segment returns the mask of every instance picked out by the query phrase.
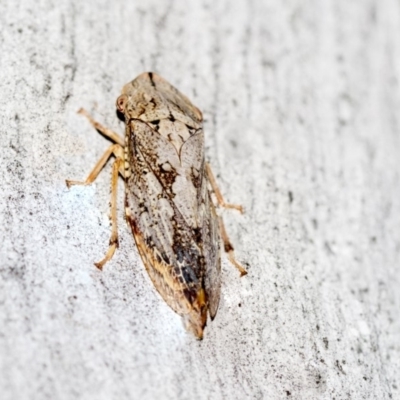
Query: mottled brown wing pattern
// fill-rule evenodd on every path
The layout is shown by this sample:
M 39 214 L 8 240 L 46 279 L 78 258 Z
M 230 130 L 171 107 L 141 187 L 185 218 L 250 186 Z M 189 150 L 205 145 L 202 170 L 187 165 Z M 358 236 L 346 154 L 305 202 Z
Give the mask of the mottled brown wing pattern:
M 126 180 L 126 204 L 135 239 L 147 270 L 155 286 L 168 304 L 187 320 L 187 324 L 199 337 L 205 324 L 208 307 L 211 317 L 215 316 L 219 301 L 220 285 L 220 256 L 218 222 L 209 194 L 207 179 L 204 172 L 204 137 L 197 109 L 193 107 L 192 113 L 198 120 L 188 120 L 189 111 L 182 108 L 189 101 L 182 102 L 175 90 L 173 104 L 162 96 L 163 92 L 158 91 L 151 99 L 155 110 L 163 106 L 170 111 L 159 114 L 168 117 L 146 121 L 142 120 L 143 114 L 138 118 L 132 118 L 127 125 L 126 157 L 132 172 Z

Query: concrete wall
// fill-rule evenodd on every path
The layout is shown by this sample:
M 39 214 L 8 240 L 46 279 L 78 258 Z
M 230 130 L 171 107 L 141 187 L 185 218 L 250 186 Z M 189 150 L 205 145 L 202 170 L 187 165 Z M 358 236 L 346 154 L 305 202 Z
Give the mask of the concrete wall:
M 0 2 L 0 164 L 1 190 L 0 213 L 0 386 L 1 400 L 52 399 L 400 399 L 400 338 L 400 87 L 400 2 L 393 0 L 282 1 L 278 0 L 192 1 L 4 1 Z M 195 341 L 183 328 L 179 317 L 163 302 L 149 281 L 123 216 L 123 192 L 119 194 L 120 249 L 102 273 L 93 266 L 106 251 L 110 231 L 108 217 L 110 164 L 92 186 L 66 189 L 65 178 L 83 179 L 109 144 L 75 111 L 84 106 L 106 125 L 122 133 L 123 125 L 115 116 L 115 101 L 123 85 L 145 70 L 156 71 L 189 96 L 204 113 L 207 156 L 218 175 L 218 180 L 226 199 L 245 205 L 246 215 L 224 211 L 224 218 L 239 260 L 248 266 L 249 275 L 241 279 L 224 257 L 221 305 L 216 320 L 208 325 L 203 342 Z

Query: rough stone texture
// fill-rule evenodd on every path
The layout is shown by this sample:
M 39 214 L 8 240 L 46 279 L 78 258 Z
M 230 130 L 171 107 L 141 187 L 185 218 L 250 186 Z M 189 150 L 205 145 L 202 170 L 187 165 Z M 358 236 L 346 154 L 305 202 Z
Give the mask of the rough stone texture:
M 112 1 L 82 2 L 49 0 L 0 1 L 0 143 L 1 206 L 0 220 L 0 399 L 19 399 L 400 399 L 400 180 L 400 3 L 394 0 L 224 1 Z M 120 249 L 102 273 L 92 263 L 103 256 L 109 237 L 108 213 L 110 164 L 92 187 L 66 189 L 64 178 L 84 178 L 109 143 L 75 112 L 82 105 L 110 127 L 122 133 L 123 127 L 116 117 L 114 103 L 123 85 L 145 70 L 155 70 L 189 96 L 204 111 L 208 157 L 218 173 L 220 185 L 227 199 L 245 205 L 247 214 L 223 213 L 239 259 L 248 265 L 249 275 L 242 279 L 224 258 L 222 302 L 216 320 L 208 325 L 204 341 L 198 342 L 185 332 L 180 320 L 159 297 L 148 279 L 120 208 Z

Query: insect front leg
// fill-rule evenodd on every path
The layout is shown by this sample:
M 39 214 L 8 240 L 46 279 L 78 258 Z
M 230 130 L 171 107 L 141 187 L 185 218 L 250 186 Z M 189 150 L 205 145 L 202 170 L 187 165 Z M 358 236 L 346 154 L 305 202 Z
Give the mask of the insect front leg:
M 69 188 L 74 185 L 88 185 L 94 182 L 97 177 L 107 162 L 111 155 L 114 155 L 117 159 L 119 158 L 123 159 L 124 155 L 124 151 L 121 145 L 115 144 L 110 146 L 96 164 L 88 176 L 85 181 L 66 180 L 67 187 Z M 122 176 L 124 176 L 123 173 L 122 171 Z
M 81 108 L 78 112 L 78 114 L 84 115 L 89 121 L 95 129 L 99 131 L 99 132 L 113 141 L 123 147 L 124 145 L 124 138 L 121 138 L 119 135 L 108 128 L 105 127 L 101 124 L 93 119 L 93 118 L 85 109 Z
M 211 167 L 209 163 L 206 163 L 205 166 L 206 173 L 210 183 L 213 191 L 220 206 L 225 207 L 223 208 L 235 209 L 242 213 L 243 213 L 243 208 L 241 205 L 237 205 L 228 203 L 226 203 L 216 182 L 216 180 L 213 173 L 212 172 Z

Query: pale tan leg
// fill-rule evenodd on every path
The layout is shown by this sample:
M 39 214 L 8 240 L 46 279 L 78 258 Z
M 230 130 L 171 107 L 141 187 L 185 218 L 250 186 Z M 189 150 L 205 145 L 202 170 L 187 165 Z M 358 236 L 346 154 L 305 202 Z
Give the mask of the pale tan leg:
M 107 162 L 110 156 L 113 155 L 118 159 L 119 158 L 123 159 L 124 155 L 124 150 L 119 144 L 115 144 L 110 146 L 96 164 L 95 166 L 88 176 L 85 181 L 80 181 L 66 180 L 67 187 L 69 188 L 74 185 L 88 185 L 92 183 L 97 177 L 100 172 Z
M 107 262 L 112 258 L 114 254 L 116 249 L 119 245 L 118 239 L 117 216 L 117 200 L 118 178 L 118 174 L 122 171 L 123 173 L 123 164 L 124 162 L 122 158 L 117 158 L 113 164 L 111 186 L 111 196 L 110 207 L 111 211 L 110 218 L 112 227 L 110 239 L 109 243 L 109 247 L 104 258 L 100 262 L 95 263 L 96 267 L 102 270 L 103 266 Z
M 83 115 L 87 118 L 94 128 L 100 132 L 105 136 L 109 138 L 114 142 L 118 144 L 123 147 L 124 145 L 124 138 L 121 138 L 119 135 L 108 128 L 105 127 L 98 122 L 94 120 L 88 112 L 82 108 L 78 111 L 78 113 Z
M 234 249 L 232 245 L 226 232 L 226 231 L 223 220 L 221 216 L 218 217 L 219 223 L 221 235 L 224 245 L 225 252 L 226 252 L 231 263 L 239 270 L 240 274 L 240 276 L 243 276 L 247 274 L 247 272 L 243 266 L 239 263 L 236 260 L 234 254 Z
M 208 162 L 205 165 L 206 173 L 207 175 L 212 188 L 216 196 L 217 200 L 219 204 L 220 205 L 225 208 L 235 209 L 243 213 L 243 208 L 241 205 L 237 205 L 228 203 L 226 203 L 219 189 L 214 176 L 212 172 L 211 167 Z
M 116 157 L 116 159 L 113 164 L 111 186 L 111 197 L 110 206 L 111 212 L 110 216 L 112 227 L 111 235 L 109 243 L 109 247 L 105 256 L 101 261 L 95 264 L 100 270 L 103 268 L 104 264 L 112 258 L 118 245 L 117 216 L 117 207 L 116 203 L 117 195 L 118 175 L 119 173 L 124 177 L 124 171 L 123 150 L 121 146 L 115 143 L 114 145 L 110 146 L 97 163 L 85 181 L 73 181 L 67 180 L 66 182 L 68 187 L 75 185 L 88 185 L 94 181 L 112 154 Z
M 110 146 L 96 164 L 85 181 L 78 181 L 66 180 L 66 183 L 69 189 L 73 185 L 89 185 L 95 180 L 107 162 L 111 155 L 115 155 L 116 159 L 113 164 L 112 170 L 111 191 L 111 198 L 110 205 L 111 211 L 110 218 L 112 226 L 109 247 L 104 258 L 99 262 L 94 264 L 101 270 L 103 268 L 104 264 L 112 258 L 118 245 L 117 212 L 117 199 L 118 177 L 119 172 L 124 178 L 124 139 L 114 132 L 94 120 L 86 110 L 81 109 L 77 112 L 88 118 L 93 127 L 99 131 L 105 136 L 109 138 L 116 143 Z

